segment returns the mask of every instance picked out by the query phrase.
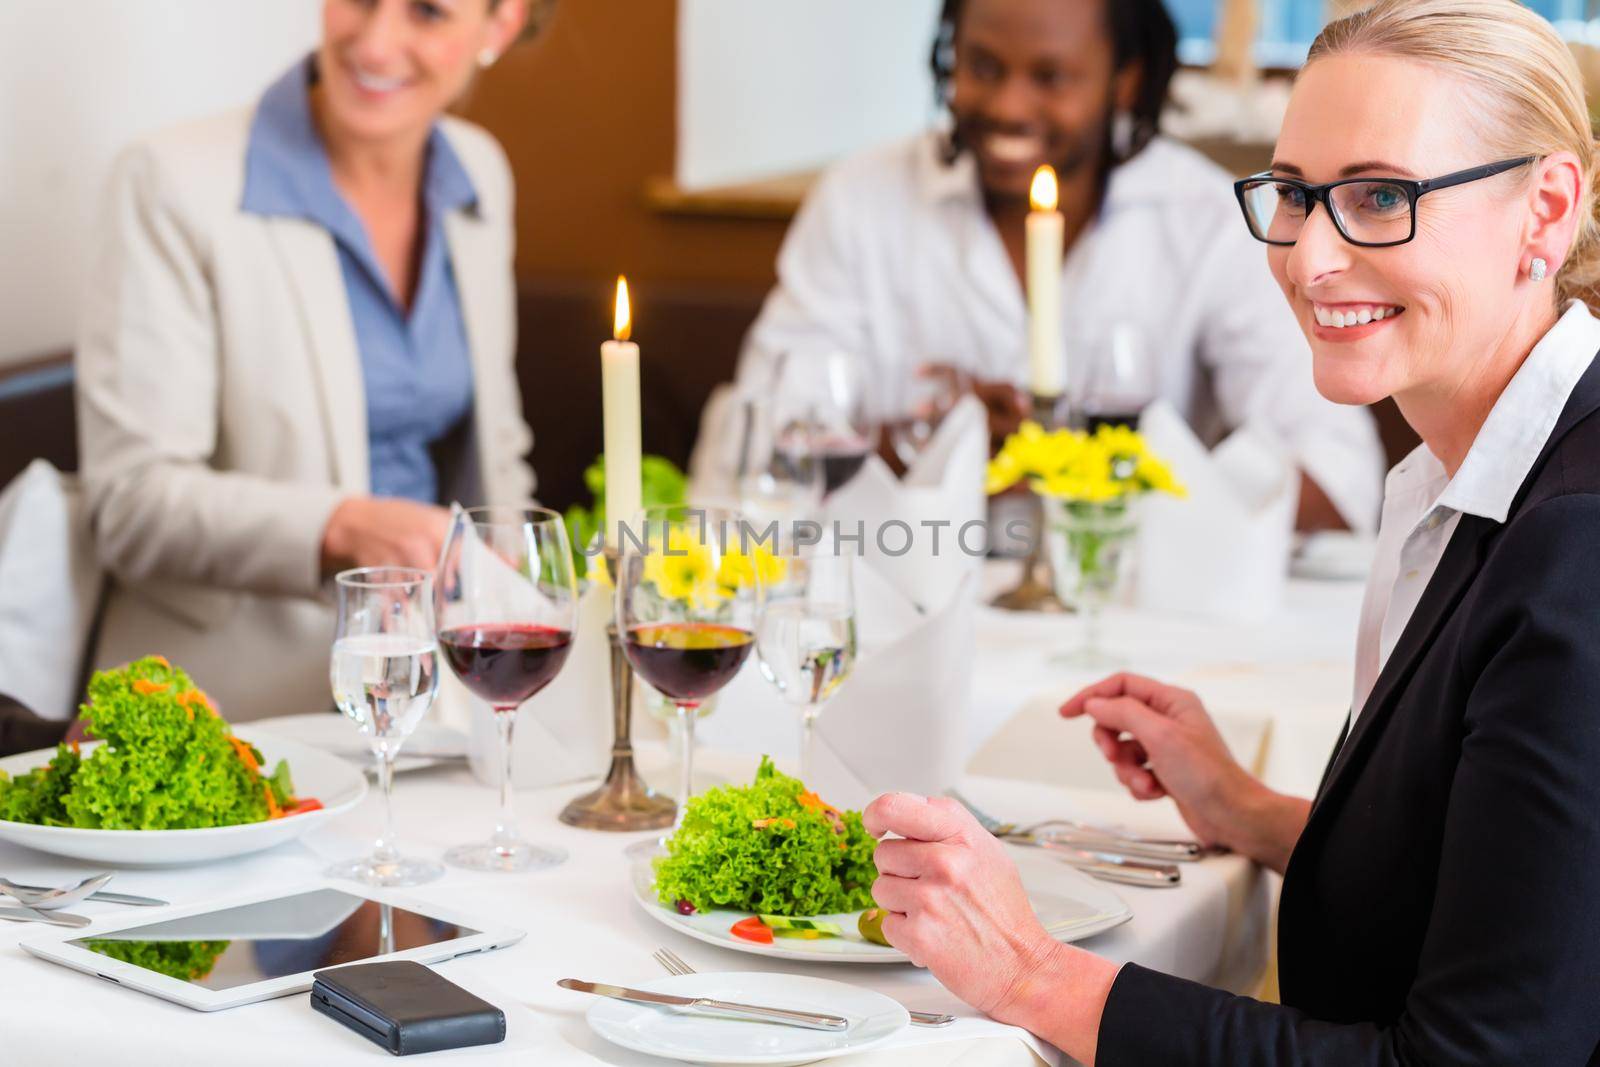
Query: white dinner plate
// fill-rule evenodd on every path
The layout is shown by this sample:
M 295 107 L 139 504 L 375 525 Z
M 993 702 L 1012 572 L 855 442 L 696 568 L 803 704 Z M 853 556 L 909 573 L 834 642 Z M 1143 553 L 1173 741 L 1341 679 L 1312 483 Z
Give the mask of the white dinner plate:
M 328 752 L 356 765 L 365 771 L 374 767 L 374 757 L 367 739 L 355 722 L 343 715 L 332 712 L 314 712 L 256 720 L 250 724 L 252 729 L 271 732 Z M 424 720 L 403 743 L 394 768 L 397 774 L 430 767 L 445 761 L 465 761 L 468 755 L 468 739 L 465 734 L 441 724 Z
M 858 935 L 859 912 L 812 917 L 836 923 L 843 928 L 844 936 L 813 939 L 776 938 L 771 945 L 749 941 L 731 934 L 731 925 L 750 916 L 748 912 L 716 910 L 684 915 L 658 902 L 654 888 L 654 873 L 649 857 L 635 861 L 630 867 L 635 899 L 647 914 L 697 940 L 743 952 L 780 959 L 836 963 L 905 963 L 909 958 L 898 949 L 870 942 Z M 1131 920 L 1133 913 L 1121 897 L 1104 883 L 1095 881 L 1040 850 L 1008 846 L 1007 850 L 1017 864 L 1034 910 L 1050 934 L 1062 943 L 1082 940 Z
M 335 756 L 276 734 L 243 726 L 232 731 L 259 749 L 269 769 L 281 758 L 288 761 L 297 796 L 321 800 L 324 809 L 279 819 L 224 827 L 166 830 L 108 830 L 45 826 L 0 820 L 0 839 L 46 852 L 114 867 L 159 867 L 197 864 L 262 850 L 300 837 L 359 804 L 368 790 L 365 776 L 352 765 Z M 16 776 L 49 762 L 56 752 L 51 748 L 0 759 L 0 770 Z M 81 748 L 86 757 L 100 742 L 87 742 Z
M 710 1064 L 797 1064 L 856 1053 L 887 1041 L 909 1024 L 906 1008 L 880 993 L 835 981 L 806 976 L 753 972 L 729 973 L 700 973 L 656 979 L 639 987 L 647 991 L 685 996 L 701 996 L 761 1006 L 786 1008 L 844 1016 L 851 1022 L 847 1030 L 839 1033 L 719 1016 L 598 997 L 586 1013 L 589 1026 L 601 1037 L 624 1048 L 665 1058 Z

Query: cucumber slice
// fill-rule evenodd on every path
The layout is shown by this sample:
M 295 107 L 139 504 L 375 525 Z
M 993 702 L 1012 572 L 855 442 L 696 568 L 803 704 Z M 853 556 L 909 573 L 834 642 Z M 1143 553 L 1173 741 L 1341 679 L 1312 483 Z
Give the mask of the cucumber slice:
M 840 936 L 844 932 L 839 924 L 817 919 L 788 917 L 763 914 L 759 916 L 762 922 L 781 936 Z

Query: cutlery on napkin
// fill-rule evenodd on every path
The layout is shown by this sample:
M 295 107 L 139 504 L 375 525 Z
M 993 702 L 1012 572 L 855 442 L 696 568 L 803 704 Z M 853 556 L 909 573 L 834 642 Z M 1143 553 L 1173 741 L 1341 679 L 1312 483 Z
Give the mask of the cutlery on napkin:
M 704 997 L 691 997 L 659 993 L 602 983 L 597 983 L 567 978 L 556 983 L 562 988 L 632 1002 L 679 1008 L 710 1014 L 736 1016 L 803 1028 L 839 1032 L 848 1029 L 849 1020 L 840 1016 L 781 1008 L 743 1004 Z

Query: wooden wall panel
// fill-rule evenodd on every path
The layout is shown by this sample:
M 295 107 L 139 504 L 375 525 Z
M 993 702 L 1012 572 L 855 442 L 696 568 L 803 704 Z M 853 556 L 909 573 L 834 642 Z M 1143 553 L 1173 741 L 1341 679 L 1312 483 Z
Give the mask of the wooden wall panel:
M 604 284 L 621 271 L 637 282 L 644 300 L 652 280 L 766 288 L 773 279 L 773 263 L 786 225 L 783 221 L 675 217 L 653 211 L 644 201 L 648 182 L 673 173 L 676 132 L 677 0 L 559 0 L 550 21 L 538 37 L 511 50 L 481 80 L 459 110 L 492 131 L 505 146 L 516 175 L 518 195 L 518 271 L 522 276 L 568 283 L 577 279 Z

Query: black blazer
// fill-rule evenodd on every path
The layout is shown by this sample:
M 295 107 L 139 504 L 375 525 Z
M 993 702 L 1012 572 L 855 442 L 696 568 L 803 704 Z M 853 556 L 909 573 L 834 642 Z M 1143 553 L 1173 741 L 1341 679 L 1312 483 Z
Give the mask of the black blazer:
M 1278 918 L 1282 1006 L 1266 1005 L 1128 964 L 1113 985 L 1099 1031 L 1098 1065 L 1123 1065 L 1360 1065 L 1553 1067 L 1600 1063 L 1600 362 L 1597 357 L 1578 384 L 1503 524 L 1463 514 L 1432 579 L 1347 737 L 1330 764 L 1284 877 Z

